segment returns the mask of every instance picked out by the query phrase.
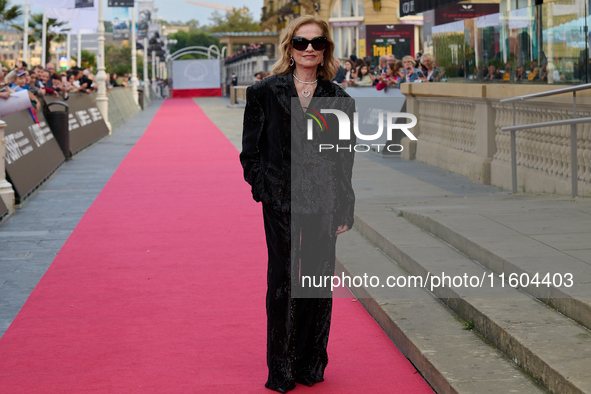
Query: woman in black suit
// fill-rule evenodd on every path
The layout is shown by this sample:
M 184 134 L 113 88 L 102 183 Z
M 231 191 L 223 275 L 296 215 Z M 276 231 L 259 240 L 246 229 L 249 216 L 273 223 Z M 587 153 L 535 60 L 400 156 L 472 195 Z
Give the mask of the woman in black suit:
M 269 371 L 266 387 L 284 393 L 294 388 L 296 382 L 309 386 L 322 381 L 328 358 L 326 350 L 331 319 L 332 295 L 330 284 L 312 292 L 301 284 L 303 275 L 334 276 L 336 236 L 352 228 L 355 197 L 351 184 L 354 149 L 318 151 L 319 143 L 339 144 L 338 131 L 339 123 L 334 115 L 324 115 L 327 131 L 321 131 L 314 122 L 305 123 L 309 114 L 319 115 L 323 108 L 339 109 L 353 120 L 354 102 L 339 86 L 330 82 L 338 70 L 333 55 L 334 47 L 328 23 L 309 15 L 292 20 L 282 38 L 280 46 L 280 59 L 274 66 L 273 75 L 248 88 L 243 130 L 242 150 L 240 157 L 245 179 L 251 186 L 254 200 L 262 202 L 268 255 L 267 296 L 267 363 Z M 314 127 L 313 138 L 309 141 L 306 127 Z

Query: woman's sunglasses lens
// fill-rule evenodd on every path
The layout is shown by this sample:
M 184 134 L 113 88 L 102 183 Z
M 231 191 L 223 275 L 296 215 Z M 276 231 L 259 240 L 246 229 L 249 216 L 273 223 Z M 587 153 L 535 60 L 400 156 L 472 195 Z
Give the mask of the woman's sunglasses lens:
M 319 37 L 312 40 L 312 45 L 315 50 L 321 50 L 325 48 L 327 41 L 328 40 L 324 37 Z
M 311 43 L 314 50 L 321 50 L 325 48 L 327 40 L 325 37 L 318 37 L 311 40 L 306 39 L 301 37 L 294 37 L 292 40 L 292 47 L 299 51 L 303 51 L 307 49 L 309 44 Z
M 310 42 L 306 39 L 296 38 L 294 38 L 292 43 L 292 47 L 297 50 L 300 51 L 306 50 Z

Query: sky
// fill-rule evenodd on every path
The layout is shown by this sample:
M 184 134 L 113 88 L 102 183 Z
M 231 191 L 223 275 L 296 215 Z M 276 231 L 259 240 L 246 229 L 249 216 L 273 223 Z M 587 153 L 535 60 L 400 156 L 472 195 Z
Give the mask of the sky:
M 187 21 L 193 19 L 199 20 L 200 25 L 206 25 L 210 23 L 209 17 L 216 10 L 186 3 L 185 0 L 155 0 L 155 5 L 158 9 L 157 15 L 168 21 Z M 255 20 L 260 20 L 261 10 L 263 4 L 263 0 L 198 0 L 204 3 L 213 3 L 226 6 L 239 8 L 248 7 Z M 112 20 L 112 11 L 107 5 L 107 0 L 103 0 L 103 5 L 105 12 L 105 20 Z M 24 6 L 26 0 L 9 0 L 11 5 L 18 4 Z M 43 13 L 42 8 L 32 6 L 31 13 Z

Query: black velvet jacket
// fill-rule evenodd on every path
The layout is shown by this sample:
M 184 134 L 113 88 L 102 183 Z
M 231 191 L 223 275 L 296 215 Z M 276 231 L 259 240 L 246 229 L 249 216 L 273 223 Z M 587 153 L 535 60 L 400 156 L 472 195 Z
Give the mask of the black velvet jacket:
M 277 210 L 288 212 L 292 211 L 291 167 L 292 153 L 292 98 L 298 97 L 291 73 L 282 75 L 276 75 L 266 78 L 247 89 L 246 94 L 247 100 L 244 117 L 242 145 L 240 160 L 244 170 L 244 178 L 251 185 L 254 201 L 261 201 Z M 351 182 L 354 154 L 354 150 L 343 149 L 329 154 L 332 161 L 330 183 L 333 187 L 324 187 L 310 186 L 306 193 L 310 202 L 335 200 L 333 212 L 339 217 L 338 221 L 351 227 L 353 223 L 355 197 Z M 346 98 L 347 106 L 345 110 L 353 121 L 354 101 L 341 87 L 327 80 L 319 79 L 310 106 L 314 108 L 314 99 L 323 97 L 330 98 Z M 338 143 L 338 124 L 334 115 L 327 115 L 326 119 L 331 130 L 332 142 Z M 306 118 L 304 111 L 296 111 L 294 121 L 300 133 L 305 130 Z M 318 179 L 312 179 L 308 172 L 303 172 L 303 180 L 299 179 L 298 184 L 319 185 Z M 346 141 L 347 145 L 354 142 Z

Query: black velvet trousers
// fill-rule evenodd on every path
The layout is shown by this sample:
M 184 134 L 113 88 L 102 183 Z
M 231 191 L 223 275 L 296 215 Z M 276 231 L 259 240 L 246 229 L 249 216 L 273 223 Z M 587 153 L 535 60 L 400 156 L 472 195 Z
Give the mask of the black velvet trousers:
M 332 214 L 295 214 L 281 212 L 263 204 L 263 214 L 268 252 L 267 295 L 266 299 L 267 317 L 267 363 L 269 371 L 267 387 L 271 388 L 291 386 L 295 381 L 303 378 L 313 382 L 321 382 L 328 361 L 327 346 L 331 319 L 332 303 L 332 293 L 330 287 L 311 290 L 298 288 L 301 277 L 305 275 L 330 276 L 334 274 L 335 259 L 336 231 Z

